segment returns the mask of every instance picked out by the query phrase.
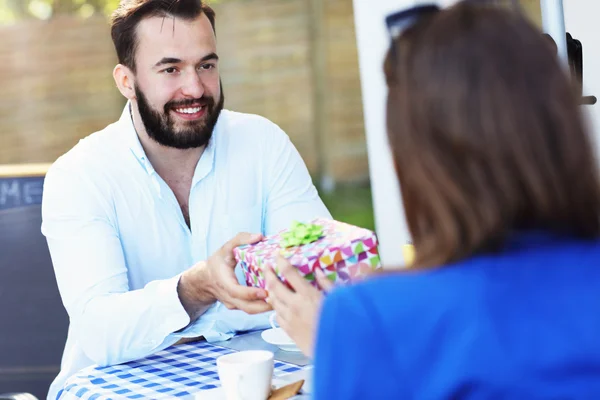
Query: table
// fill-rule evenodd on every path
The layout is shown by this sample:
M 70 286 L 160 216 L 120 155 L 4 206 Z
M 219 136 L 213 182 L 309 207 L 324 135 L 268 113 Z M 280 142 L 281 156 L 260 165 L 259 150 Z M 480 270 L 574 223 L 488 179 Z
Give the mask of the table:
M 281 350 L 276 346 L 268 343 L 263 340 L 261 336 L 262 330 L 247 333 L 239 335 L 227 341 L 215 342 L 214 344 L 224 347 L 239 351 L 248 350 L 265 350 L 273 352 L 275 360 L 289 363 L 300 366 L 307 366 L 310 364 L 310 360 L 300 352 L 290 352 Z
M 58 400 L 157 399 L 177 399 L 186 400 L 193 399 L 196 394 L 216 388 L 220 386 L 216 367 L 216 360 L 219 356 L 240 350 L 253 349 L 264 349 L 269 343 L 260 343 L 255 340 L 260 333 L 259 331 L 217 344 L 203 342 L 174 346 L 143 359 L 110 367 L 87 367 L 66 381 L 64 389 L 58 395 Z M 274 374 L 275 379 L 303 370 L 304 366 L 282 361 L 276 356 Z M 303 356 L 296 354 L 300 363 L 304 364 Z M 224 343 L 231 348 L 224 347 Z

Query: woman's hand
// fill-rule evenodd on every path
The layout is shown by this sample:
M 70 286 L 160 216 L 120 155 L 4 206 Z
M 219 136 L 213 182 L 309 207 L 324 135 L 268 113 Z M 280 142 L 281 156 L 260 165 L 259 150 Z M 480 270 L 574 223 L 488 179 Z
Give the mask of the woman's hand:
M 282 275 L 294 290 L 291 290 L 281 282 L 273 270 L 268 267 L 265 272 L 268 294 L 268 301 L 276 312 L 278 324 L 291 338 L 307 357 L 313 357 L 314 340 L 318 323 L 320 310 L 324 295 L 301 276 L 299 272 L 283 257 L 279 257 L 277 261 L 278 268 Z M 332 289 L 333 283 L 327 279 L 319 267 L 315 272 L 315 277 L 320 288 L 326 292 Z

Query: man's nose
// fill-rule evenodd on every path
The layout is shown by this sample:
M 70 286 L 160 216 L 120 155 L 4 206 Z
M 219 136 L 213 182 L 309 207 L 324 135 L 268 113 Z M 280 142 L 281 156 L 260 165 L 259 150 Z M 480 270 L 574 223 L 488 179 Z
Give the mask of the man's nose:
M 202 80 L 197 71 L 192 71 L 194 72 L 187 73 L 185 79 L 182 89 L 182 93 L 186 96 L 194 98 L 201 98 L 204 93 L 204 86 Z

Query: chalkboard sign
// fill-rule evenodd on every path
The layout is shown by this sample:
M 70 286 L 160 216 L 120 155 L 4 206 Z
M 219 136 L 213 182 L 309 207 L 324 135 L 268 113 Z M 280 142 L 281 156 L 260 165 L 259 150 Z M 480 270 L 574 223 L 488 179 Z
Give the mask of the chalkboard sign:
M 41 399 L 45 398 L 50 384 L 59 371 L 61 358 L 67 334 L 68 318 L 60 298 L 45 237 L 41 233 L 41 208 L 44 174 L 22 176 L 18 176 L 19 170 L 12 177 L 9 172 L 0 176 L 0 326 L 5 329 L 0 329 L 0 393 L 15 392 L 29 392 Z
M 44 177 L 22 177 L 18 178 L 0 178 L 0 210 L 35 205 L 40 205 L 42 201 L 42 197 Z

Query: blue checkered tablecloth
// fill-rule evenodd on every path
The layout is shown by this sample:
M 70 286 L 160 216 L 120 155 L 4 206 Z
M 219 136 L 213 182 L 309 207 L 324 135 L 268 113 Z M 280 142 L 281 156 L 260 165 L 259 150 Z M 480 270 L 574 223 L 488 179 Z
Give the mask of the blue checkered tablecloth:
M 220 386 L 216 365 L 216 360 L 219 356 L 234 352 L 233 350 L 203 342 L 175 346 L 143 359 L 136 361 L 109 367 L 89 367 L 68 379 L 62 391 L 58 395 L 58 400 L 80 400 L 151 399 L 155 400 L 183 398 L 204 390 L 212 389 Z M 275 361 L 274 376 L 279 377 L 288 373 L 299 371 L 303 368 L 292 364 Z

